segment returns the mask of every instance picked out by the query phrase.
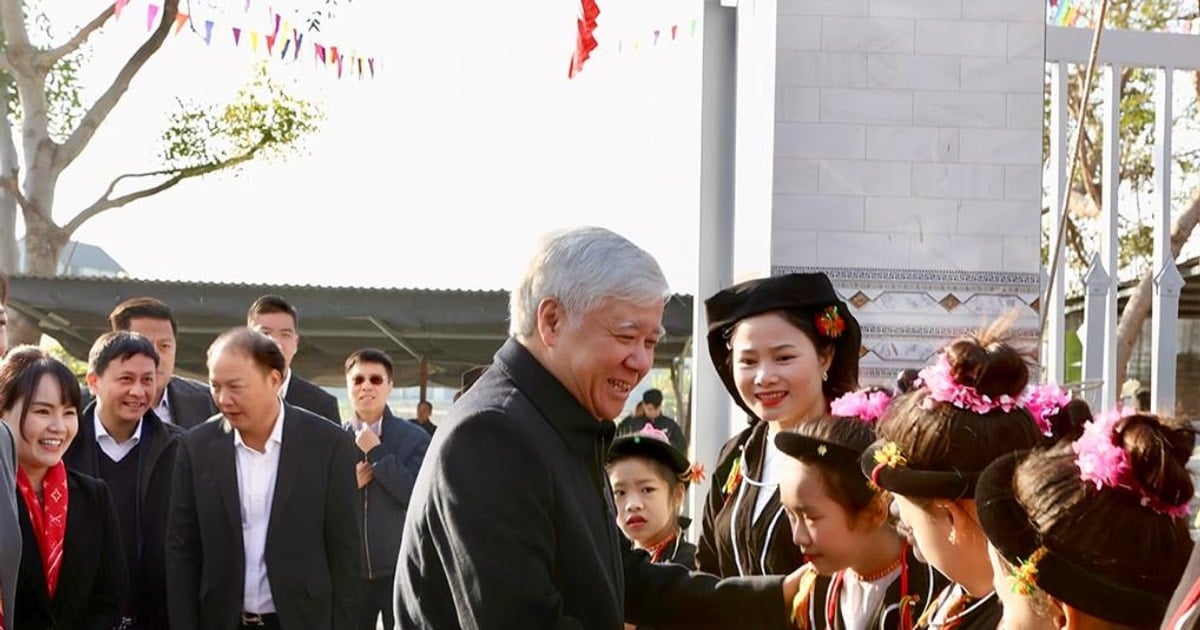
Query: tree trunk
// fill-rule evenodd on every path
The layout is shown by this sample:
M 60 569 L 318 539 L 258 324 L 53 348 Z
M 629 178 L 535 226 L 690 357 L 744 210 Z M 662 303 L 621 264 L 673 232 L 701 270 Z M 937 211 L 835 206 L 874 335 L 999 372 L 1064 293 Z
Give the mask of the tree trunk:
M 40 219 L 30 220 L 30 215 L 26 213 L 25 264 L 24 272 L 35 276 L 52 277 L 57 275 L 57 262 L 69 238 L 63 230 L 53 224 Z M 8 334 L 10 346 L 21 344 L 38 344 L 42 334 L 35 323 L 15 309 L 9 309 L 9 323 Z
M 1151 311 L 1154 287 L 1153 276 L 1158 270 L 1152 266 L 1142 276 L 1135 290 L 1131 295 L 1119 317 L 1117 331 L 1117 383 L 1123 383 L 1126 379 L 1128 364 L 1134 346 L 1139 338 L 1145 320 Z M 1186 209 L 1173 220 L 1171 228 L 1170 246 L 1172 259 L 1177 258 L 1200 218 L 1200 187 L 1194 193 Z

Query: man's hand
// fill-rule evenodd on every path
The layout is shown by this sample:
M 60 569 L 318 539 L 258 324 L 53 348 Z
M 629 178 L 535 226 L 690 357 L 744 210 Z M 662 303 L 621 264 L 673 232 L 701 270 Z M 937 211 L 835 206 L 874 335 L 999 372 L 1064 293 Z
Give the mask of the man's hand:
M 356 466 L 357 488 L 362 489 L 373 480 L 373 466 L 370 462 L 364 461 L 359 461 Z
M 365 426 L 356 432 L 356 444 L 365 455 L 381 443 L 379 437 L 368 427 Z

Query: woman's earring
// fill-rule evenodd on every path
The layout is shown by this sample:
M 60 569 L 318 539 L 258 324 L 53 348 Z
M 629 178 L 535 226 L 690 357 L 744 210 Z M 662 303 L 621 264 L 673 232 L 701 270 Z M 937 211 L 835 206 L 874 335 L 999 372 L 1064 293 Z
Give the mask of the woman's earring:
M 822 372 L 822 381 L 828 381 L 828 371 L 826 370 Z
M 956 528 L 951 528 L 948 538 L 948 542 L 952 545 L 957 545 L 957 533 Z

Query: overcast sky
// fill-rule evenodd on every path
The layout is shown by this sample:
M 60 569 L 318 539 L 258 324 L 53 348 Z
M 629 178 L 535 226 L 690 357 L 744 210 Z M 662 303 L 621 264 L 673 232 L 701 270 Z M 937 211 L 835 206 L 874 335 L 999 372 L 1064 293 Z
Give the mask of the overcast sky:
M 300 63 L 271 62 L 272 75 L 322 105 L 327 117 L 320 132 L 289 162 L 250 166 L 238 176 L 222 175 L 185 183 L 168 192 L 92 219 L 75 237 L 102 246 L 135 277 L 213 281 L 449 288 L 505 288 L 513 283 L 539 234 L 551 228 L 587 224 L 607 226 L 625 235 L 658 256 L 675 291 L 694 291 L 698 186 L 700 36 L 691 37 L 690 22 L 702 14 L 701 0 L 602 0 L 597 38 L 601 44 L 578 79 L 566 79 L 579 3 L 564 0 L 419 2 L 354 0 L 316 35 L 308 33 Z M 248 76 L 254 55 L 245 36 L 235 49 L 230 28 L 268 29 L 269 8 L 299 18 L 312 0 L 253 1 L 247 14 L 243 0 L 192 0 L 199 33 L 183 32 L 149 63 L 86 152 L 61 179 L 55 206 L 60 223 L 95 198 L 114 175 L 153 167 L 160 132 L 176 98 L 213 103 L 230 97 Z M 120 18 L 97 34 L 84 80 L 93 98 L 145 35 L 148 0 L 131 0 Z M 329 70 L 314 66 L 307 43 L 314 37 L 379 60 L 379 73 L 373 81 L 335 80 Z M 99 0 L 73 0 L 51 10 L 60 37 L 105 6 Z M 203 18 L 217 23 L 210 46 L 202 42 Z M 670 25 L 678 25 L 677 40 L 669 40 Z

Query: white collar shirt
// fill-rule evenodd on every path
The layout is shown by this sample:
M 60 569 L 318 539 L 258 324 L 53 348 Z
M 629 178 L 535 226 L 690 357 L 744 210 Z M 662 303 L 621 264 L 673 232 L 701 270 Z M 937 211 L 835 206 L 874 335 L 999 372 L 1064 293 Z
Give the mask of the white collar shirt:
M 245 444 L 239 431 L 234 430 L 234 438 L 239 498 L 240 499 L 245 572 L 244 579 L 243 608 L 244 612 L 263 614 L 276 612 L 265 562 L 265 549 L 281 451 L 284 420 L 284 408 L 281 401 L 278 417 L 261 453 Z
M 101 405 L 97 397 L 94 413 L 94 430 L 96 442 L 103 453 L 114 462 L 120 462 L 139 444 L 142 430 L 142 420 L 139 419 L 132 436 L 124 442 L 119 442 L 110 434 L 101 421 Z
M 152 409 L 157 417 L 163 422 L 169 424 L 174 424 L 169 398 L 168 391 L 164 389 L 162 397 L 158 404 Z

